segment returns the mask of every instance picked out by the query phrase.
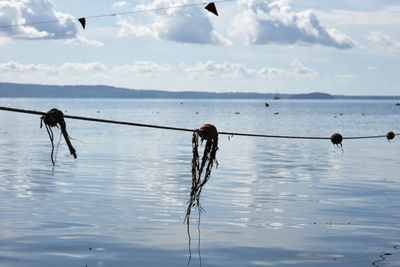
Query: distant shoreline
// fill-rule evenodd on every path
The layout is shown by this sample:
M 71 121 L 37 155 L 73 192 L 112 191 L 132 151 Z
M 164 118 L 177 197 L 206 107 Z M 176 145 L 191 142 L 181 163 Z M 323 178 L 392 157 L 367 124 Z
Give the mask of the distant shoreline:
M 346 95 L 334 95 L 318 92 L 298 94 L 262 93 L 229 92 L 225 93 L 202 92 L 182 91 L 178 92 L 157 90 L 143 90 L 122 88 L 102 85 L 50 85 L 30 84 L 8 83 L 0 83 L 0 98 L 129 98 L 177 99 L 254 99 L 278 101 L 287 99 L 300 100 L 400 100 L 400 96 L 370 96 L 354 95 L 350 96 Z

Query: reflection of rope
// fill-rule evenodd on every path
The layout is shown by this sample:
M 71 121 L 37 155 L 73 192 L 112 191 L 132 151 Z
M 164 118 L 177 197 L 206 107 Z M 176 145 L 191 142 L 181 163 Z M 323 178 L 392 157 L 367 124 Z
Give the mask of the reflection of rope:
M 379 267 L 378 263 L 386 260 L 386 257 L 384 256 L 389 256 L 393 255 L 393 253 L 383 252 L 379 256 L 380 259 L 373 262 L 372 263 L 373 266 L 378 267 Z M 395 249 L 399 249 L 399 245 L 394 245 L 393 248 Z M 397 254 L 396 252 L 395 254 Z
M 165 126 L 150 124 L 137 123 L 112 120 L 103 119 L 87 117 L 67 115 L 64 115 L 64 118 L 74 119 L 78 120 L 82 120 L 115 124 L 152 128 L 170 130 L 190 132 L 193 133 L 193 129 Z M 301 139 L 324 140 L 330 140 L 332 137 L 326 137 L 304 136 L 294 136 L 278 135 L 256 134 L 249 133 L 229 132 L 218 132 L 219 135 L 238 136 L 257 137 L 272 138 L 295 139 Z M 0 106 L 0 110 L 15 112 L 25 113 L 37 115 L 43 115 L 47 113 L 45 112 L 31 110 L 21 109 L 8 107 L 4 107 Z M 376 135 L 372 136 L 363 136 L 343 137 L 343 139 L 359 139 L 382 138 L 386 138 L 386 135 Z M 396 136 L 400 135 L 400 133 L 396 133 L 398 134 L 393 134 Z
M 376 267 L 379 267 L 378 263 L 383 261 L 387 259 L 383 256 L 389 256 L 393 254 L 389 253 L 384 253 L 379 255 L 380 259 L 376 261 L 372 262 L 372 265 Z
M 156 8 L 152 8 L 139 10 L 123 12 L 120 12 L 105 14 L 89 16 L 83 17 L 86 19 L 99 18 L 117 16 L 121 15 L 125 15 L 139 13 L 152 12 L 171 9 L 183 8 L 188 7 L 205 5 L 206 3 L 202 2 L 204 3 L 200 3 L 188 4 L 172 6 Z M 74 18 L 76 17 L 72 18 L 56 20 L 41 21 L 26 23 L 17 24 L 5 25 L 0 25 L 0 28 L 7 28 L 25 26 L 56 23 L 59 22 L 63 22 L 77 20 L 82 19 L 80 18 Z M 214 3 L 231 2 L 237 0 L 221 0 L 219 1 L 214 1 Z

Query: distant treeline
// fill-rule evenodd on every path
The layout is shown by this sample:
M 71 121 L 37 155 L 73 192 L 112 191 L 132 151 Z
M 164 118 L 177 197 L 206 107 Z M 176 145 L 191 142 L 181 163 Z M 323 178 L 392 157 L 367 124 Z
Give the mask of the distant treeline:
M 366 99 L 399 100 L 400 96 L 356 96 L 332 95 L 324 93 L 290 94 L 266 93 L 251 93 L 237 92 L 221 93 L 184 91 L 178 92 L 155 90 L 143 90 L 122 88 L 100 85 L 75 85 L 77 86 L 67 85 L 63 86 L 55 85 L 25 84 L 9 83 L 0 83 L 0 97 L 19 98 L 165 98 L 208 99 Z

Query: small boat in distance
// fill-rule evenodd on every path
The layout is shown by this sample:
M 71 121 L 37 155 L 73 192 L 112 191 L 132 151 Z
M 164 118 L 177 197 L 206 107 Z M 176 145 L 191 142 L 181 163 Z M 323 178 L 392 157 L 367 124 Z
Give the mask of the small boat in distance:
M 273 100 L 279 100 L 281 98 L 279 96 L 275 96 L 274 95 Z
M 395 104 L 397 105 L 395 106 L 400 106 L 400 102 L 399 102 Z

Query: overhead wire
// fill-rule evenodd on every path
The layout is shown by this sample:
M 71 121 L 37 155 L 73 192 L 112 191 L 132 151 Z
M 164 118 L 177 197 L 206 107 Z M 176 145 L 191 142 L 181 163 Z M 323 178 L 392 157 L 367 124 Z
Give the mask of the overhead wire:
M 64 118 L 89 121 L 106 123 L 124 125 L 139 127 L 154 128 L 159 129 L 179 131 L 185 132 L 189 132 L 193 133 L 193 129 L 177 127 L 166 126 L 160 125 L 121 121 L 105 119 L 96 118 L 80 116 L 68 115 L 64 115 Z M 218 133 L 219 135 L 238 136 L 256 137 L 269 138 L 292 139 L 299 139 L 322 140 L 331 140 L 331 137 L 305 136 L 297 136 L 279 135 L 259 134 L 249 133 L 233 132 L 219 131 Z M 38 115 L 45 115 L 46 112 L 16 108 L 0 106 L 0 110 Z M 388 137 L 385 135 L 375 135 L 371 136 L 359 136 L 343 137 L 343 139 L 361 139 L 384 138 Z M 395 136 L 400 135 L 400 133 L 396 133 Z
M 181 5 L 169 6 L 166 7 L 152 8 L 137 10 L 132 11 L 118 12 L 103 14 L 89 16 L 81 17 L 76 17 L 64 19 L 55 20 L 41 21 L 22 23 L 18 24 L 0 25 L 0 28 L 9 28 L 27 26 L 35 25 L 48 24 L 60 22 L 74 21 L 78 21 L 83 18 L 88 19 L 89 19 L 118 16 L 133 14 L 140 13 L 153 12 L 172 9 L 184 8 L 188 7 L 199 6 L 207 4 L 209 2 L 204 2 L 200 3 L 186 4 Z M 220 0 L 218 1 L 213 1 L 213 3 L 219 3 L 230 2 L 237 1 L 235 0 Z

